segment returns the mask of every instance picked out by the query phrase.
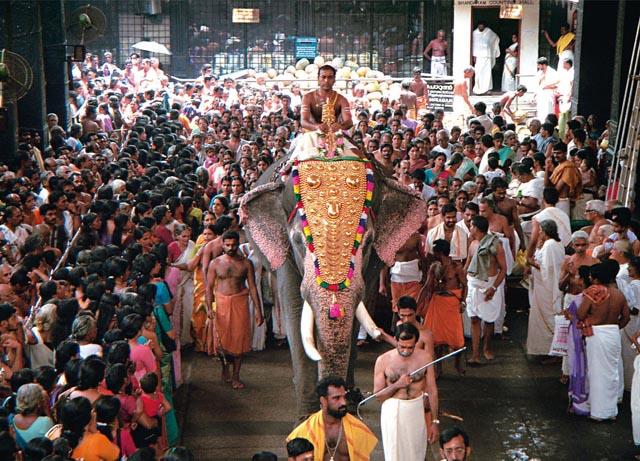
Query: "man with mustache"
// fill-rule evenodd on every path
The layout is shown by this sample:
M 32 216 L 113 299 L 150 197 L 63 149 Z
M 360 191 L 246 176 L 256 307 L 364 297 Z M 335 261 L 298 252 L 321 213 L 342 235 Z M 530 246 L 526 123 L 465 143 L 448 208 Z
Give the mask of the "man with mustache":
M 226 382 L 231 382 L 233 389 L 243 389 L 244 385 L 239 377 L 242 355 L 251 350 L 251 323 L 248 301 L 250 295 L 255 309 L 255 321 L 258 326 L 263 323 L 262 307 L 257 292 L 253 264 L 239 250 L 239 234 L 234 231 L 227 231 L 222 235 L 223 249 L 223 254 L 211 261 L 207 273 L 207 289 L 209 293 L 209 298 L 216 303 L 215 317 L 216 327 L 216 347 L 221 349 L 226 359 L 233 362 L 233 375 L 229 377 L 229 366 L 227 361 L 223 361 L 222 379 Z
M 412 323 L 403 323 L 396 328 L 396 349 L 387 352 L 378 357 L 374 370 L 374 392 L 379 392 L 378 399 L 382 403 L 381 414 L 381 430 L 386 461 L 399 461 L 424 459 L 427 451 L 427 442 L 437 443 L 439 434 L 439 420 L 434 419 L 427 435 L 427 425 L 424 417 L 425 407 L 425 396 L 428 395 L 432 414 L 437 418 L 438 412 L 437 390 L 433 367 L 412 375 L 412 372 L 433 361 L 433 354 L 417 347 L 420 331 Z
M 347 413 L 346 384 L 343 378 L 331 375 L 322 379 L 318 384 L 316 389 L 320 402 L 321 410 L 311 415 L 291 432 L 287 438 L 287 442 L 297 438 L 304 438 L 313 444 L 313 461 L 329 461 L 368 460 L 377 443 L 377 439 L 367 426 L 355 417 Z

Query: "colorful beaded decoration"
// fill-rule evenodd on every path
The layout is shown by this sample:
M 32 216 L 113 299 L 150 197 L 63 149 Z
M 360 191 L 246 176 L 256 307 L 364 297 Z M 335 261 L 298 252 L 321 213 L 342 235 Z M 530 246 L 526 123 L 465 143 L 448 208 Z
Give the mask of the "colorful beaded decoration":
M 300 217 L 307 246 L 312 255 L 316 278 L 316 283 L 323 288 L 335 293 L 349 287 L 353 278 L 355 269 L 355 256 L 360 245 L 365 231 L 369 212 L 372 203 L 374 186 L 375 185 L 373 169 L 370 163 L 365 161 L 366 181 L 367 179 L 366 194 L 352 247 L 348 272 L 344 280 L 339 283 L 330 284 L 324 280 L 321 273 L 319 261 L 315 253 L 314 242 L 306 215 L 300 189 L 300 178 L 298 170 L 299 163 L 296 159 L 292 168 L 291 175 L 293 182 L 294 195 L 296 200 L 296 206 Z M 325 161 L 356 160 L 354 157 L 344 158 L 329 159 L 321 158 L 312 159 Z

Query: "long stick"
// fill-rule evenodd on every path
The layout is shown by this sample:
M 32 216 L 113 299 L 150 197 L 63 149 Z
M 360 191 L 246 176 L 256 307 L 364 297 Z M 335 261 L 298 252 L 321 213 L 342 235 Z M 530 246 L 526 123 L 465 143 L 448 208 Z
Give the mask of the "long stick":
M 467 349 L 466 346 L 445 355 L 433 361 L 426 364 L 410 373 L 408 375 L 412 377 L 417 374 L 421 372 L 427 368 L 435 364 L 453 356 Z M 358 416 L 361 420 L 363 419 L 360 414 L 360 407 L 365 404 L 369 401 L 373 399 L 386 390 L 392 386 L 390 385 L 378 391 L 368 397 L 364 399 L 357 405 L 356 412 Z

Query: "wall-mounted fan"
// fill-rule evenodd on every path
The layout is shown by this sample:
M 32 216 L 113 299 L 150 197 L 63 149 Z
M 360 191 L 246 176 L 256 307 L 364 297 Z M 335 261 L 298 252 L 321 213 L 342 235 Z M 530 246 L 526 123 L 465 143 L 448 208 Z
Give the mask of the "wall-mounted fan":
M 67 38 L 70 44 L 76 44 L 83 45 L 95 40 L 103 35 L 106 29 L 106 18 L 103 12 L 99 9 L 90 5 L 86 5 L 75 10 L 68 17 Z
M 28 62 L 20 55 L 4 49 L 0 50 L 0 108 L 4 106 L 6 102 L 15 102 L 25 96 L 33 84 L 33 72 Z

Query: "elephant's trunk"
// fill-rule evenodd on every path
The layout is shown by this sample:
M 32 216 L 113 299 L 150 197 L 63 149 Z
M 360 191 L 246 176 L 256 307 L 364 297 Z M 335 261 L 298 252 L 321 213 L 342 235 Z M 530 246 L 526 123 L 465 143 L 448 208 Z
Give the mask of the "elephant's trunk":
M 321 360 L 321 356 L 315 345 L 314 332 L 314 316 L 313 311 L 309 303 L 305 300 L 303 305 L 301 317 L 301 330 L 302 342 L 305 352 L 310 359 L 317 362 Z

